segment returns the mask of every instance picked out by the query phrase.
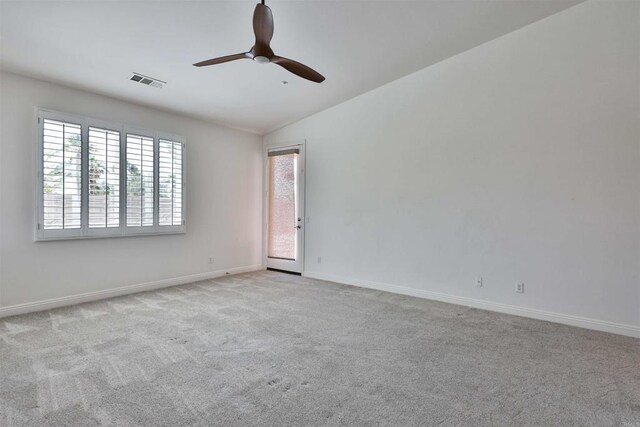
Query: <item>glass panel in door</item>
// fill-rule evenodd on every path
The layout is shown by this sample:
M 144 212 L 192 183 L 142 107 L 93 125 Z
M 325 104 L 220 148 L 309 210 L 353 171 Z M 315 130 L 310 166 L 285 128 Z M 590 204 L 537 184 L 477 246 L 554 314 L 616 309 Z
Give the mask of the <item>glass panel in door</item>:
M 275 269 L 300 273 L 302 263 L 300 254 L 301 244 L 302 216 L 300 198 L 301 177 L 300 158 L 300 148 L 274 150 L 268 153 L 268 207 L 267 244 L 267 267 Z

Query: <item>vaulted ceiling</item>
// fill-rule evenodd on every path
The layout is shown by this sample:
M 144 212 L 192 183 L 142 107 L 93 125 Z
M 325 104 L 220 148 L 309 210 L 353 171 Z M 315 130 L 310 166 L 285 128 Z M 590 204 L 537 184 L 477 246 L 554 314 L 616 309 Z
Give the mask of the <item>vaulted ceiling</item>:
M 277 54 L 303 62 L 323 74 L 327 81 L 317 84 L 301 79 L 274 65 L 262 65 L 246 60 L 203 68 L 192 67 L 192 63 L 213 57 L 246 51 L 253 45 L 252 18 L 254 1 L 31 1 L 2 1 L 0 5 L 0 69 L 51 81 L 260 133 L 264 133 L 324 109 L 577 4 L 582 0 L 542 0 L 346 1 L 267 1 L 274 14 L 275 33 L 271 44 Z M 164 88 L 158 89 L 128 81 L 133 71 L 169 82 Z

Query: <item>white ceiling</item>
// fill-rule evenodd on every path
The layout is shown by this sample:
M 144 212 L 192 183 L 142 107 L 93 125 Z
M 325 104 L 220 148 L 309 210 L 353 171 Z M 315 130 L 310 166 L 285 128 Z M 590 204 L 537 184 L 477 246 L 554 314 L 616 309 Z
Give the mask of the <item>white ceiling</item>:
M 5 70 L 37 77 L 259 133 L 265 133 L 319 111 L 574 5 L 582 0 L 545 0 L 345 1 L 267 1 L 274 14 L 275 32 L 271 45 L 276 54 L 298 60 L 315 69 L 327 78 L 321 85 L 300 79 L 276 65 L 262 65 L 246 60 L 201 68 L 192 67 L 192 63 L 213 57 L 246 51 L 253 45 L 252 16 L 256 1 L 57 1 L 0 1 L 0 67 Z M 128 81 L 128 76 L 134 71 L 169 82 L 162 90 Z

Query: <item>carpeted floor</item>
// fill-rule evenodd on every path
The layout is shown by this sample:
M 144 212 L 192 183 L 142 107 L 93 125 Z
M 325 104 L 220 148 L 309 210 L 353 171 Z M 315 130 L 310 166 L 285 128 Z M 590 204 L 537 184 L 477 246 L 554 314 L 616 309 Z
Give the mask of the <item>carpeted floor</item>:
M 640 426 L 640 340 L 408 297 L 271 272 L 259 272 L 218 279 L 28 315 L 0 319 L 0 426 L 42 425 L 69 426 L 110 425 L 123 426 L 238 425 L 386 425 L 409 426 L 555 425 Z

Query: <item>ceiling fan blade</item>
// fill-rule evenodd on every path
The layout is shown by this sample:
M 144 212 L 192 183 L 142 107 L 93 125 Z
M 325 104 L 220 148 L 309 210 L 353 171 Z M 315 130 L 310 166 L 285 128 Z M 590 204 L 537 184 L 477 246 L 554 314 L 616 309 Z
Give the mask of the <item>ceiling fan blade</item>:
M 258 3 L 255 9 L 253 19 L 253 25 L 256 41 L 256 45 L 262 45 L 268 47 L 274 32 L 274 25 L 272 13 L 270 8 L 264 4 Z
M 211 59 L 193 64 L 194 66 L 198 67 L 211 65 L 223 63 L 236 60 L 243 59 L 251 59 L 252 56 L 250 52 L 243 53 L 225 56 Z
M 322 75 L 305 65 L 293 60 L 277 56 L 274 55 L 271 59 L 271 62 L 281 66 L 290 72 L 299 76 L 303 78 L 314 82 L 319 83 L 323 82 L 325 79 Z

